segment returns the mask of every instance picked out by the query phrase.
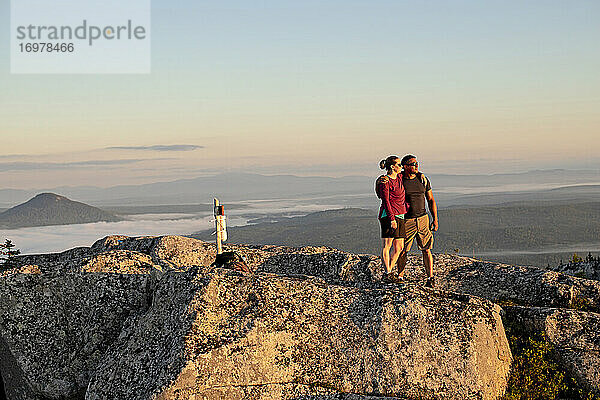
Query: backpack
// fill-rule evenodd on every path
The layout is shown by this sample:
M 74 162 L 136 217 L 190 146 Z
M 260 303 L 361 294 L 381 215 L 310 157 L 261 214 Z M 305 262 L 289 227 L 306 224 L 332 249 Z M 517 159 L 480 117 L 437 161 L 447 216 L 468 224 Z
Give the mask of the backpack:
M 379 188 L 380 184 L 384 184 L 388 182 L 389 178 L 385 175 L 382 175 L 378 177 L 375 182 L 375 192 L 378 198 L 380 199 L 382 198 L 382 194 L 380 193 Z
M 215 260 L 211 266 L 211 271 L 215 268 L 223 268 L 235 270 L 241 272 L 245 274 L 251 274 L 251 271 L 247 265 L 243 256 L 238 253 L 234 251 L 228 251 L 217 255 Z
M 428 183 L 428 179 L 427 178 L 423 173 L 419 172 L 416 173 L 417 177 L 426 189 Z

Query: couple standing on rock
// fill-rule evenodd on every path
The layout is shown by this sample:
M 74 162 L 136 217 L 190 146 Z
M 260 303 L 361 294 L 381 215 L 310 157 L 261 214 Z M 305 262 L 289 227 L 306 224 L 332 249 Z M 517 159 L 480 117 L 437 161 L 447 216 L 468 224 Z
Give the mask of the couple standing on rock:
M 418 170 L 419 164 L 415 156 L 408 154 L 401 159 L 397 156 L 390 156 L 380 162 L 380 168 L 386 170 L 387 174 L 379 177 L 376 182 L 376 194 L 382 201 L 378 216 L 381 227 L 382 247 L 382 259 L 386 269 L 385 281 L 389 283 L 398 283 L 402 281 L 408 253 L 415 238 L 423 256 L 423 262 L 427 276 L 426 287 L 434 287 L 433 268 L 433 257 L 431 251 L 433 244 L 433 236 L 432 232 L 438 229 L 437 208 L 429 180 Z M 426 202 L 433 219 L 431 223 L 427 213 Z

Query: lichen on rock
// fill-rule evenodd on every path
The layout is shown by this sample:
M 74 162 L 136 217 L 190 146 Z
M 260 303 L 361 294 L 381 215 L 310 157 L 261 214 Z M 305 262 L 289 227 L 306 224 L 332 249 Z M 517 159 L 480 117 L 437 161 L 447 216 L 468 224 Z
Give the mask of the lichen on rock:
M 371 255 L 357 255 L 325 247 L 227 246 L 244 257 L 254 274 L 246 277 L 233 271 L 210 268 L 216 254 L 215 245 L 178 236 L 148 237 L 109 236 L 89 246 L 60 253 L 19 257 L 24 267 L 6 271 L 0 277 L 0 367 L 9 399 L 185 399 L 193 395 L 198 398 L 291 399 L 348 399 L 403 398 L 444 399 L 464 398 L 495 399 L 503 394 L 511 358 L 500 315 L 500 307 L 473 295 L 421 288 L 422 282 L 399 285 L 382 285 L 383 269 L 379 258 Z
M 289 398 L 322 392 L 377 396 L 402 396 L 410 398 L 470 398 L 495 399 L 503 392 L 510 362 L 510 355 L 499 314 L 500 308 L 482 299 L 447 296 L 414 287 L 397 288 L 384 285 L 367 289 L 327 284 L 323 279 L 291 277 L 263 273 L 248 277 L 226 270 L 217 270 L 209 275 L 193 269 L 186 272 L 171 272 L 165 275 L 156 291 L 152 307 L 132 325 L 100 365 L 87 393 L 87 400 L 103 399 L 110 393 L 122 399 L 185 399 L 193 395 L 199 398 L 250 398 Z M 156 378 L 148 383 L 147 375 Z

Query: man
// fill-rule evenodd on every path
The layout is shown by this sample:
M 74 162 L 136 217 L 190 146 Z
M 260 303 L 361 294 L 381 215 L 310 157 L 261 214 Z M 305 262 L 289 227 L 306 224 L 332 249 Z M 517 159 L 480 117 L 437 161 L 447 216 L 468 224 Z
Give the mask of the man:
M 423 262 L 427 276 L 426 287 L 434 287 L 435 284 L 433 276 L 433 257 L 431 251 L 433 244 L 433 236 L 432 231 L 437 231 L 438 227 L 438 221 L 437 208 L 429 180 L 417 169 L 419 165 L 415 155 L 408 155 L 404 156 L 401 162 L 403 168 L 402 179 L 405 191 L 406 200 L 410 206 L 405 217 L 405 226 L 406 236 L 403 249 L 397 263 L 399 280 L 403 275 L 407 260 L 407 254 L 411 247 L 413 241 L 416 237 L 419 248 L 422 252 L 423 256 Z M 426 202 L 433 219 L 430 223 L 425 204 Z

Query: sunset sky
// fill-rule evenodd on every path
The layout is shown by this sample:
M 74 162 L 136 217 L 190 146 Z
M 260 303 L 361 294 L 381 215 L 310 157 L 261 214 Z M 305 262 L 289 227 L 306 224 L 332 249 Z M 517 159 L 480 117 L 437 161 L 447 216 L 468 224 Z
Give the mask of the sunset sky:
M 152 74 L 130 75 L 10 75 L 10 3 L 0 1 L 0 174 L 3 188 L 39 188 L 66 185 L 112 185 L 170 180 L 228 171 L 340 176 L 378 174 L 377 162 L 390 154 L 417 153 L 426 172 L 479 173 L 516 172 L 539 168 L 600 168 L 600 1 L 382 1 L 324 0 L 290 1 L 152 1 Z

